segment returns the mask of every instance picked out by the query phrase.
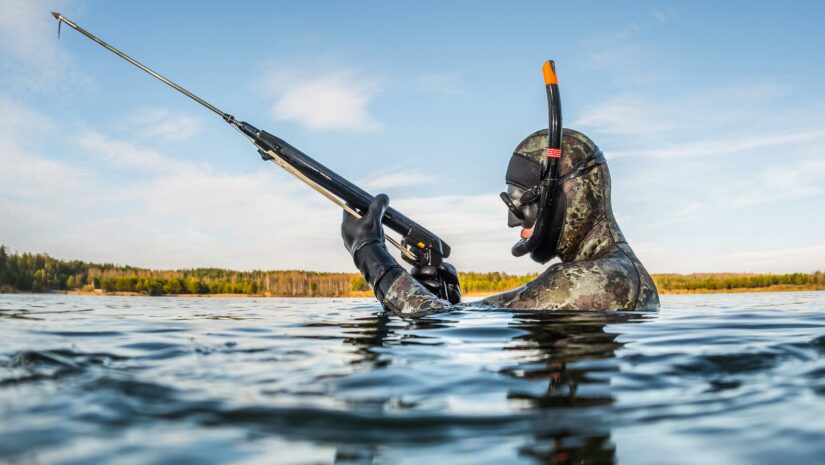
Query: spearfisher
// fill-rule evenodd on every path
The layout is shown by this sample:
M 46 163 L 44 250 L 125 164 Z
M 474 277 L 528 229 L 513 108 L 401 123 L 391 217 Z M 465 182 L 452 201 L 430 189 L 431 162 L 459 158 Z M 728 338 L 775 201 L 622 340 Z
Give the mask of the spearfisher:
M 66 24 L 103 47 L 215 113 L 250 140 L 257 150 L 263 160 L 273 162 L 356 218 L 362 217 L 373 200 L 373 196 L 283 140 L 246 122 L 237 120 L 234 116 L 223 111 L 105 42 L 76 24 L 58 12 L 51 12 L 58 22 L 58 38 L 61 25 Z M 403 259 L 415 267 L 439 266 L 451 252 L 450 246 L 436 235 L 393 208 L 388 208 L 382 219 L 382 224 L 403 236 L 400 242 L 386 235 L 386 240 L 399 250 Z M 441 298 L 448 298 L 450 282 L 445 281 L 438 293 Z

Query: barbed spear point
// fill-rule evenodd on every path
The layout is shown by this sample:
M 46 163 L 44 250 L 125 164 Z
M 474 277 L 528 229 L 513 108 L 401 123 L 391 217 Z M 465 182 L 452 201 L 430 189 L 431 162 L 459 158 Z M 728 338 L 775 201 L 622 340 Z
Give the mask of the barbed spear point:
M 57 35 L 58 39 L 60 38 L 61 28 L 63 20 L 63 18 L 62 14 L 53 11 L 51 13 L 55 18 L 58 22 L 58 31 Z

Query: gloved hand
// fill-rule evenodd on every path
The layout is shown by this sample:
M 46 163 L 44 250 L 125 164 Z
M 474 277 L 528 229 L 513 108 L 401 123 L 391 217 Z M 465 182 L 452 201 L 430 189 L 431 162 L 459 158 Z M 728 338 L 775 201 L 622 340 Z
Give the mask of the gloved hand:
M 382 219 L 385 212 L 388 207 L 389 199 L 385 194 L 380 194 L 375 196 L 369 207 L 368 211 L 364 214 L 362 218 L 356 218 L 344 210 L 341 231 L 345 246 L 354 258 L 358 251 L 367 244 L 376 243 L 384 246 L 384 233 L 382 225 Z
M 436 295 L 447 300 L 452 304 L 456 304 L 460 302 L 461 298 L 461 293 L 458 275 L 454 266 L 443 261 L 439 266 L 428 265 L 424 266 L 414 266 L 411 270 L 410 274 L 420 283 Z
M 386 249 L 382 224 L 382 219 L 389 203 L 388 196 L 379 193 L 372 201 L 367 211 L 362 218 L 356 218 L 344 210 L 341 231 L 345 246 L 353 257 L 355 265 L 361 272 L 367 282 L 371 286 L 380 302 L 383 304 L 384 295 L 394 280 L 403 270 Z

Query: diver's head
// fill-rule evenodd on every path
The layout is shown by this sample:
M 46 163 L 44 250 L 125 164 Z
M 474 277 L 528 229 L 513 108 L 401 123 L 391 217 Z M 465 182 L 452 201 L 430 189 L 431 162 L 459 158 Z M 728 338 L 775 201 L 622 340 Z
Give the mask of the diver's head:
M 508 209 L 508 227 L 521 227 L 521 238 L 513 247 L 512 252 L 516 257 L 530 253 L 531 258 L 540 263 L 545 263 L 558 255 L 563 261 L 571 260 L 590 229 L 598 221 L 609 213 L 609 175 L 602 152 L 589 138 L 576 131 L 564 129 L 558 179 L 551 179 L 546 163 L 547 133 L 546 129 L 531 134 L 517 146 L 510 160 L 506 174 L 507 192 L 500 195 Z

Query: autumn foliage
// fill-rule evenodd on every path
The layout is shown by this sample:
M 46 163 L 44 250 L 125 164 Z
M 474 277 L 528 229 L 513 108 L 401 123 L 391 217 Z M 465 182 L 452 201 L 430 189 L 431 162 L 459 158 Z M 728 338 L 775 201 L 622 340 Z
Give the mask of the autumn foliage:
M 51 291 L 79 291 L 103 293 L 135 293 L 147 295 L 206 295 L 225 294 L 294 297 L 328 297 L 368 296 L 372 293 L 359 273 L 331 273 L 294 270 L 280 271 L 236 271 L 214 268 L 170 270 L 153 270 L 119 265 L 90 263 L 77 260 L 59 260 L 45 254 L 9 253 L 6 247 L 0 245 L 0 291 L 46 292 Z M 707 292 L 729 292 L 755 290 L 780 290 L 825 289 L 825 276 L 818 271 L 814 273 L 772 274 L 668 274 L 652 275 L 660 293 Z M 512 289 L 536 278 L 537 274 L 515 275 L 498 272 L 481 273 L 467 272 L 459 274 L 464 295 L 492 294 Z

